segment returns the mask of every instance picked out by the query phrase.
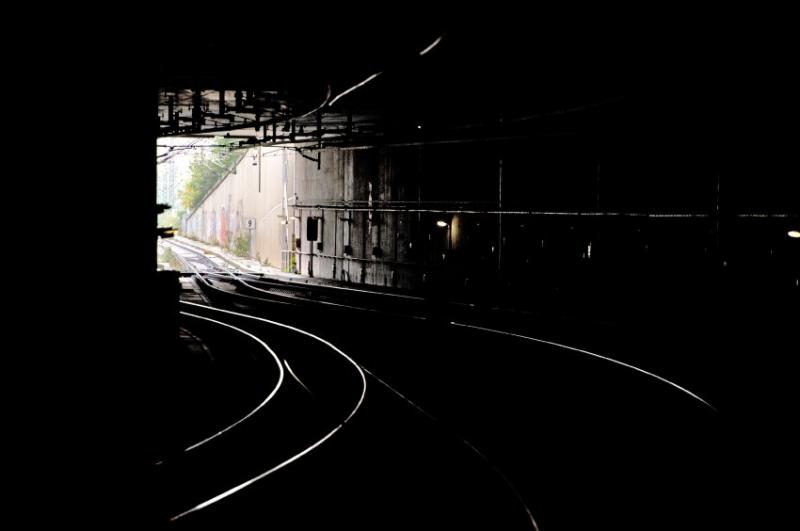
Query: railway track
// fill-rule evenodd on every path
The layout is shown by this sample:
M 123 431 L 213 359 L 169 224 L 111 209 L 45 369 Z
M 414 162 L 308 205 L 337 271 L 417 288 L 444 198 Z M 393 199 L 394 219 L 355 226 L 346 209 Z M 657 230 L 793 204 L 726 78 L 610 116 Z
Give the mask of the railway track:
M 466 493 L 451 484 L 439 511 L 444 527 L 462 519 L 501 529 L 539 528 L 534 514 L 543 516 L 547 528 L 567 529 L 578 521 L 609 519 L 600 512 L 593 517 L 569 515 L 559 465 L 576 474 L 574 467 L 562 464 L 566 454 L 593 474 L 612 474 L 612 470 L 578 455 L 575 443 L 606 422 L 620 448 L 601 442 L 610 459 L 624 462 L 625 474 L 643 480 L 632 461 L 651 458 L 679 433 L 690 432 L 716 412 L 702 397 L 656 374 L 583 349 L 497 329 L 443 319 L 394 319 L 399 314 L 373 308 L 345 304 L 323 288 L 289 285 L 233 270 L 186 246 L 177 253 L 195 275 L 198 286 L 215 307 L 202 310 L 246 328 L 272 345 L 276 331 L 251 326 L 289 327 L 313 335 L 323 332 L 345 351 L 359 353 L 350 360 L 372 384 L 359 403 L 365 414 L 340 414 L 334 430 L 323 433 L 286 459 L 259 467 L 220 488 L 218 493 L 169 516 L 174 525 L 213 521 L 218 525 L 250 521 L 264 496 L 280 499 L 281 511 L 271 502 L 267 514 L 259 514 L 266 521 L 288 522 L 308 504 L 323 503 L 329 512 L 343 511 L 348 497 L 326 490 L 304 501 L 288 501 L 276 484 L 304 499 L 304 487 L 329 473 L 367 477 L 358 492 L 375 507 L 362 518 L 353 516 L 364 512 L 361 505 L 340 516 L 355 529 L 376 529 L 375 519 L 394 511 L 368 487 L 385 489 L 385 481 L 408 482 L 407 470 L 396 471 L 400 479 L 366 473 L 361 459 L 385 467 L 387 456 L 362 445 L 370 436 L 370 427 L 386 422 L 387 410 L 395 416 L 412 415 L 397 423 L 410 433 L 445 446 L 431 455 L 400 459 L 408 469 L 435 475 L 443 454 L 462 447 L 458 463 L 448 463 L 447 472 L 492 501 L 492 509 L 476 500 L 465 510 Z M 449 338 L 459 337 L 448 353 L 433 346 L 432 336 L 417 332 L 427 345 L 414 350 L 412 335 L 392 348 L 384 341 L 385 357 L 364 351 L 363 342 L 386 336 L 387 330 L 407 323 Z M 315 390 L 324 369 L 300 358 L 285 358 L 284 368 L 294 393 L 303 404 L 320 395 Z M 560 456 L 553 464 L 531 456 L 512 438 L 526 438 L 514 424 L 530 424 L 553 440 L 539 439 L 533 454 Z M 331 311 L 361 321 L 369 332 L 359 341 L 347 336 L 337 324 L 344 318 L 330 319 Z M 674 470 L 686 471 L 706 442 L 696 448 L 679 443 L 675 454 L 686 457 Z M 650 449 L 638 449 L 624 441 L 641 428 Z M 381 440 L 382 445 L 393 448 L 393 456 L 409 453 L 409 443 Z M 489 345 L 496 359 L 508 359 L 509 368 L 487 362 L 484 345 Z M 285 344 L 274 349 L 279 357 L 296 348 L 296 340 L 284 339 Z M 501 439 L 511 443 L 504 451 L 524 461 L 523 466 L 504 459 Z M 343 470 L 331 464 L 334 455 L 357 464 Z M 447 373 L 468 366 L 463 385 Z M 620 529 L 637 527 L 617 514 L 614 526 Z M 506 357 L 505 353 L 532 352 L 523 362 Z M 402 499 L 408 495 L 393 487 L 389 499 Z M 580 499 L 599 512 L 598 503 L 581 494 Z M 686 423 L 671 417 L 674 409 L 691 420 Z M 675 473 L 657 466 L 653 477 Z M 449 405 L 446 396 L 461 396 L 461 403 Z M 640 422 L 644 413 L 664 422 Z M 437 388 L 441 398 L 418 391 Z M 422 356 L 422 352 L 438 352 L 441 359 Z M 454 507 L 462 507 L 465 515 L 453 516 Z M 495 417 L 477 412 L 483 409 L 495 411 Z M 250 419 L 235 429 L 249 430 Z M 640 494 L 625 490 L 624 495 L 636 499 Z M 599 493 L 597 498 L 608 501 L 609 493 Z M 385 520 L 376 528 L 393 528 Z M 311 518 L 317 527 L 328 522 Z M 383 359 L 403 360 L 400 366 Z M 495 440 L 485 434 L 498 430 Z M 342 418 L 354 426 L 344 429 Z M 469 353 L 468 357 L 454 357 L 458 352 Z M 521 362 L 525 369 L 510 369 Z M 386 431 L 398 429 L 389 422 Z M 459 467 L 470 470 L 469 479 Z M 575 426 L 564 422 L 572 416 Z M 261 480 L 275 475 L 275 482 Z M 642 423 L 639 428 L 625 422 Z M 488 399 L 483 404 L 475 395 Z M 475 432 L 469 424 L 481 426 Z

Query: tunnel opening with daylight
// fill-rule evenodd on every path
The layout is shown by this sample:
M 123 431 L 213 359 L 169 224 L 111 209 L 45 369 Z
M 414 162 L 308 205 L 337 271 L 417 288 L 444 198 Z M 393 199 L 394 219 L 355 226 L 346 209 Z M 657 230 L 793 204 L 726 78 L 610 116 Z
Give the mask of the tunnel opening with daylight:
M 776 519 L 785 495 L 769 478 L 795 454 L 785 421 L 795 399 L 788 369 L 796 354 L 800 268 L 800 179 L 787 169 L 790 141 L 772 123 L 785 104 L 778 93 L 781 43 L 765 38 L 755 50 L 707 24 L 665 32 L 646 21 L 635 25 L 531 13 L 424 17 L 403 10 L 393 25 L 383 19 L 357 24 L 351 19 L 269 26 L 262 34 L 204 35 L 186 48 L 165 46 L 152 55 L 158 70 L 146 101 L 147 133 L 136 137 L 141 153 L 126 171 L 142 173 L 141 193 L 127 195 L 129 252 L 138 261 L 126 274 L 143 288 L 134 295 L 147 305 L 130 339 L 144 352 L 134 366 L 146 390 L 134 413 L 139 442 L 126 459 L 141 482 L 139 519 L 148 528 L 163 529 L 429 529 L 724 529 Z

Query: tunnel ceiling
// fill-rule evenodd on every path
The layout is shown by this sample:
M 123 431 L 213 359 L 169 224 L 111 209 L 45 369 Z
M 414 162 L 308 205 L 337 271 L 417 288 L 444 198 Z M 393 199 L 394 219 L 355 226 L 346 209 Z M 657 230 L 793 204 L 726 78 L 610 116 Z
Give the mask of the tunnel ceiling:
M 413 27 L 364 26 L 339 16 L 338 21 L 289 23 L 255 33 L 246 31 L 220 36 L 204 34 L 182 46 L 180 52 L 170 49 L 159 55 L 159 136 L 220 134 L 224 132 L 254 141 L 269 143 L 317 141 L 377 133 L 380 117 L 364 106 L 344 105 L 350 93 L 367 79 L 415 62 L 421 52 L 440 39 L 443 29 L 435 24 L 416 23 Z
M 223 23 L 221 28 L 209 23 L 179 43 L 168 41 L 158 52 L 158 136 L 226 135 L 239 138 L 242 145 L 290 143 L 311 148 L 522 137 L 579 133 L 616 123 L 633 131 L 644 126 L 660 135 L 712 138 L 718 146 L 726 143 L 721 136 L 739 141 L 741 131 L 750 136 L 745 118 L 765 102 L 745 82 L 751 78 L 770 83 L 780 61 L 781 42 L 768 39 L 754 43 L 740 38 L 742 28 L 695 16 L 672 23 L 659 16 L 645 16 L 634 25 L 625 13 L 549 13 L 539 10 L 432 14 L 418 6 L 391 13 L 370 15 L 363 10 L 339 11 L 311 18 L 262 10 L 246 14 L 254 24 Z

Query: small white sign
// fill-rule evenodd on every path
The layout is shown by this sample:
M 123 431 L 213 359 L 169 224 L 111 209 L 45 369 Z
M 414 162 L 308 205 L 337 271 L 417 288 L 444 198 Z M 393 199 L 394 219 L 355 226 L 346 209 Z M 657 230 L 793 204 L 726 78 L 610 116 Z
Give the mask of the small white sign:
M 246 224 L 246 228 L 251 229 L 255 229 L 256 223 L 256 219 L 254 218 L 247 218 L 245 224 Z

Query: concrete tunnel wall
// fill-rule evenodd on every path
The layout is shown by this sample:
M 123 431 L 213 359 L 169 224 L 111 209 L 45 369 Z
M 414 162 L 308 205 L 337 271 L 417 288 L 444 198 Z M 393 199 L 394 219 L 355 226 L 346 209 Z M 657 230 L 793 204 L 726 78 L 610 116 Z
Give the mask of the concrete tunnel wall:
M 402 242 L 408 241 L 408 214 L 347 210 L 348 206 L 365 208 L 372 203 L 387 202 L 397 198 L 394 183 L 399 180 L 391 170 L 391 157 L 386 152 L 375 149 L 352 151 L 322 151 L 322 162 L 319 171 L 315 162 L 299 157 L 295 159 L 298 197 L 295 215 L 302 220 L 301 225 L 306 226 L 309 218 L 318 219 L 320 229 L 318 241 L 308 242 L 302 232 L 302 246 L 298 254 L 300 272 L 304 274 L 365 284 L 402 287 L 415 287 L 420 281 L 419 267 L 408 257 Z
M 399 204 L 415 203 L 420 210 L 425 208 L 422 164 L 421 151 L 417 149 L 372 148 L 359 150 L 323 151 L 320 170 L 315 162 L 301 157 L 294 157 L 297 195 L 294 214 L 305 228 L 309 218 L 317 218 L 320 228 L 317 241 L 309 242 L 305 230 L 300 232 L 301 247 L 297 252 L 299 271 L 303 274 L 371 285 L 408 288 L 419 288 L 427 285 L 442 284 L 452 271 L 444 268 L 452 262 L 450 256 L 460 248 L 462 231 L 460 215 L 394 211 L 403 209 Z M 453 174 L 450 170 L 426 177 L 429 181 L 440 180 L 451 187 Z M 448 190 L 438 199 L 448 202 L 453 192 Z M 436 220 L 446 220 L 448 227 L 444 229 L 436 226 Z
M 287 194 L 293 195 L 294 153 L 279 149 L 258 148 L 249 150 L 233 171 L 226 176 L 207 196 L 204 200 L 182 223 L 182 231 L 186 236 L 234 250 L 239 237 L 247 240 L 247 254 L 263 263 L 277 267 L 285 267 L 282 249 L 286 236 L 286 229 L 283 204 L 283 184 L 287 182 Z M 245 224 L 249 218 L 255 220 L 255 227 L 251 229 Z
M 654 276 L 665 279 L 665 286 L 701 286 L 714 267 L 740 268 L 743 274 L 760 267 L 771 272 L 757 278 L 775 278 L 776 282 L 798 284 L 795 273 L 769 269 L 771 261 L 753 262 L 759 257 L 785 256 L 792 265 L 798 261 L 779 219 L 754 225 L 746 218 L 722 217 L 722 238 L 716 237 L 714 216 L 669 219 L 661 217 L 549 215 L 553 213 L 586 212 L 597 210 L 656 212 L 714 212 L 718 199 L 714 192 L 719 174 L 712 164 L 685 157 L 685 164 L 670 145 L 641 141 L 652 153 L 636 156 L 641 151 L 621 142 L 602 149 L 588 142 L 556 137 L 495 146 L 447 145 L 321 150 L 321 165 L 289 149 L 262 148 L 259 167 L 259 148 L 250 149 L 237 168 L 220 183 L 186 221 L 184 232 L 189 236 L 230 247 L 247 230 L 243 228 L 247 217 L 257 220 L 248 254 L 276 267 L 318 277 L 379 286 L 465 290 L 492 290 L 498 286 L 540 294 L 554 286 L 577 291 L 588 285 L 633 288 Z M 738 179 L 728 180 L 725 211 L 733 213 L 748 206 L 746 190 L 737 190 Z M 766 206 L 777 211 L 788 208 L 788 191 Z M 316 241 L 307 240 L 307 228 L 311 217 L 320 223 Z M 283 210 L 284 184 L 288 207 L 288 225 Z
M 417 213 L 364 211 L 368 206 L 389 205 L 396 201 L 419 201 L 420 154 L 418 150 L 324 150 L 319 170 L 316 163 L 290 150 L 262 148 L 260 169 L 258 163 L 259 148 L 248 151 L 234 170 L 220 182 L 182 223 L 183 235 L 234 250 L 237 238 L 250 236 L 252 242 L 248 254 L 266 264 L 307 275 L 373 285 L 415 288 L 431 281 L 449 250 L 459 247 L 461 230 L 458 215 L 446 217 L 450 227 L 443 230 L 434 224 L 441 216 Z M 306 237 L 309 217 L 319 221 L 318 239 L 310 243 Z M 289 224 L 284 224 L 284 182 L 289 209 Z M 255 229 L 246 229 L 247 218 L 256 219 Z

